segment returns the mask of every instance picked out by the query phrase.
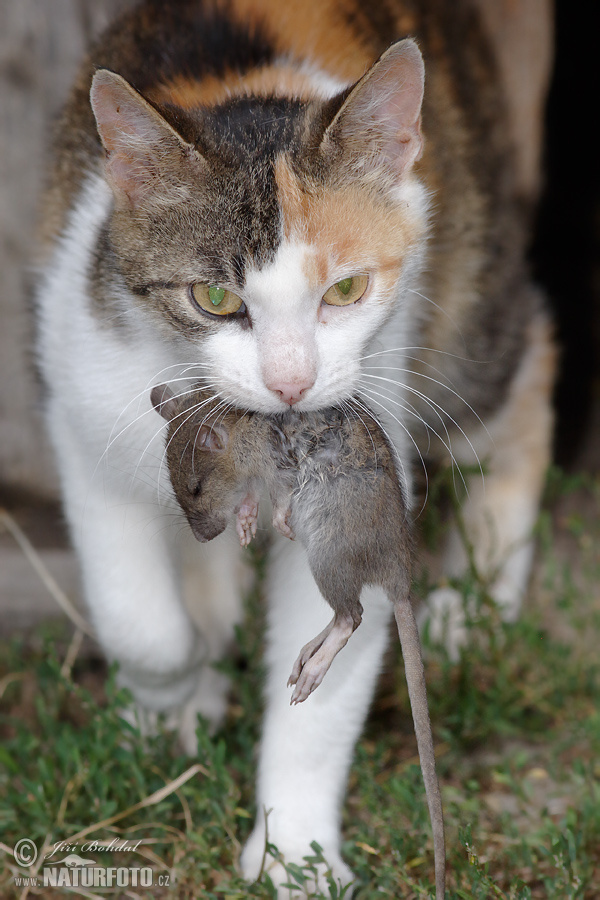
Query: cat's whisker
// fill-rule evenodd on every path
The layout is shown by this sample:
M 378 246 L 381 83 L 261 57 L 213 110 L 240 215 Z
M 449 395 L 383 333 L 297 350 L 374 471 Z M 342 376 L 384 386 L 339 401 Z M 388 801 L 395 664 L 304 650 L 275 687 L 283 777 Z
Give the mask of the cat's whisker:
M 412 412 L 404 403 L 396 398 L 380 392 L 371 387 L 364 389 L 375 395 L 376 395 L 389 402 L 393 403 L 409 414 L 415 416 L 423 425 L 426 429 L 437 437 L 447 451 L 450 457 L 452 465 L 453 481 L 455 477 L 455 471 L 458 470 L 466 492 L 468 496 L 468 488 L 464 477 L 452 450 L 450 436 L 441 416 L 437 413 L 444 428 L 448 439 L 447 443 L 440 434 L 416 412 Z M 454 481 L 455 490 L 456 485 Z
M 352 398 L 348 401 L 341 400 L 340 406 L 349 421 L 348 413 L 345 411 L 348 407 L 353 414 L 355 419 L 357 418 L 361 423 L 370 440 L 373 449 L 375 464 L 377 460 L 377 449 L 372 437 L 371 433 L 366 423 L 360 414 L 352 408 L 351 403 Z M 390 442 L 392 447 L 395 449 L 394 445 Z
M 411 293 L 426 301 L 446 317 L 446 318 L 454 327 L 460 336 L 466 348 L 466 341 L 462 330 L 458 324 L 449 313 L 433 300 L 414 288 L 408 288 L 408 293 Z
M 368 402 L 373 402 L 382 407 L 397 423 L 406 433 L 412 441 L 412 437 L 402 422 L 392 414 L 375 398 L 361 399 L 355 394 L 352 399 L 366 414 L 372 415 Z M 408 486 L 411 482 L 408 478 L 403 460 L 393 440 L 381 422 L 377 420 L 383 432 L 394 450 L 394 454 L 399 468 L 401 470 L 402 476 L 405 486 Z M 415 448 L 421 459 L 425 476 L 426 484 L 428 489 L 428 477 L 424 461 L 415 443 Z M 418 515 L 423 511 L 421 510 Z
M 372 402 L 376 404 L 384 410 L 402 429 L 413 444 L 420 459 L 425 477 L 426 485 L 426 489 L 425 498 L 421 509 L 416 518 L 420 516 L 424 509 L 428 497 L 429 487 L 428 474 L 424 459 L 414 439 L 405 424 L 373 396 L 372 398 L 367 397 L 365 403 Z M 402 459 L 395 446 L 395 442 L 391 438 L 380 421 L 380 426 L 391 444 L 395 449 L 397 459 L 402 472 L 405 486 L 411 483 L 406 474 L 406 470 Z M 359 388 L 358 392 L 364 394 L 368 392 L 364 389 Z M 369 413 L 368 405 L 364 405 L 363 408 L 365 412 Z M 354 399 L 360 402 L 354 394 Z
M 164 448 L 161 464 L 159 471 L 159 477 L 165 460 L 168 448 L 180 429 L 198 412 L 213 401 L 214 397 L 209 397 L 196 404 L 184 410 L 176 415 L 174 419 L 182 418 L 182 421 L 180 422 Z M 210 411 L 198 425 L 198 432 L 207 420 L 209 414 L 213 414 L 227 404 L 227 401 L 220 399 L 216 407 Z M 192 393 L 195 391 L 193 390 L 177 396 L 187 396 L 188 393 Z
M 174 419 L 185 417 L 179 423 L 164 448 L 163 455 L 159 466 L 157 482 L 157 489 L 160 491 L 162 472 L 167 456 L 168 449 L 171 443 L 181 428 L 192 418 L 207 405 L 211 403 L 213 398 L 209 397 L 176 415 Z M 226 401 L 221 400 L 215 409 L 219 410 Z M 205 417 L 202 423 L 199 424 L 198 431 L 202 426 L 208 417 Z M 188 391 L 178 396 L 187 396 L 188 393 L 193 393 L 193 391 Z
M 433 434 L 443 443 L 451 456 L 454 463 L 454 458 L 451 447 L 451 438 L 447 427 L 442 416 L 433 403 L 425 396 L 421 394 L 421 399 L 431 408 L 432 412 L 436 415 L 445 431 L 448 444 L 444 441 L 438 433 L 424 418 L 418 411 L 402 393 L 402 408 L 407 409 L 407 405 L 412 412 L 422 424 L 426 430 L 428 437 L 430 443 L 430 435 Z M 385 389 L 390 392 L 399 387 L 403 393 L 404 390 L 411 390 L 404 384 L 382 376 L 375 376 L 364 372 L 361 378 L 368 378 L 391 383 L 393 388 L 386 385 L 379 385 L 380 388 Z M 398 403 L 398 396 L 387 395 L 391 402 Z
M 462 362 L 484 365 L 488 365 L 494 360 L 478 360 L 471 357 L 467 357 L 447 351 L 436 348 L 424 346 L 409 345 L 411 346 L 403 346 L 378 350 L 359 358 L 359 362 L 388 354 L 404 354 L 405 351 L 419 351 L 427 353 L 435 353 L 455 359 Z M 420 357 L 415 358 L 421 361 Z
M 468 444 L 473 454 L 478 466 L 482 481 L 482 485 L 485 492 L 485 481 L 482 463 L 476 450 L 471 440 L 464 430 L 452 416 L 439 404 L 426 395 L 414 388 L 410 386 L 385 377 L 366 374 L 363 376 L 374 379 L 387 382 L 402 389 L 406 390 L 423 400 L 429 407 L 433 409 L 444 426 L 445 431 L 448 438 L 448 442 L 451 443 L 450 435 L 441 414 L 447 417 L 463 436 Z M 455 464 L 456 461 L 451 449 L 447 447 Z
M 120 438 L 130 429 L 145 417 L 154 413 L 153 407 L 149 407 L 133 419 L 117 434 L 110 438 L 97 464 L 96 469 L 116 441 Z M 120 418 L 124 415 L 127 409 L 134 400 L 146 395 L 149 392 L 150 386 L 138 394 L 119 415 L 116 421 L 118 422 Z M 173 384 L 182 381 L 189 383 L 189 379 L 181 377 L 182 378 L 173 379 L 168 383 Z M 177 398 L 184 397 L 194 388 L 189 387 L 184 391 L 177 395 Z M 110 435 L 114 434 L 114 428 Z
M 431 447 L 431 435 L 434 431 L 429 426 L 427 422 L 419 412 L 417 408 L 409 401 L 407 397 L 402 396 L 402 401 L 405 405 L 405 409 L 419 421 L 423 426 L 425 430 L 425 434 L 427 435 L 427 453 Z M 360 378 L 368 377 L 366 373 L 362 373 Z M 403 387 L 399 382 L 398 387 Z
M 425 366 L 447 381 L 449 385 L 456 388 L 456 386 L 450 377 L 443 371 L 421 357 L 415 355 L 403 353 L 402 356 L 402 360 L 412 360 L 420 364 Z M 379 369 L 383 370 L 394 371 L 399 368 L 385 363 L 384 364 L 375 366 L 376 365 L 363 366 L 363 369 Z M 418 370 L 410 368 L 405 369 L 412 375 L 418 375 L 422 374 Z
M 164 381 L 164 374 L 171 369 L 180 369 L 178 377 L 169 381 L 170 385 L 182 381 L 189 381 L 189 378 L 185 378 L 186 373 L 197 369 L 204 368 L 211 369 L 208 365 L 199 363 L 187 364 L 178 363 L 165 367 L 158 372 L 150 379 L 142 390 L 132 397 L 123 409 L 119 414 L 112 429 L 107 442 L 107 449 L 111 446 L 112 442 L 120 437 L 121 434 L 137 422 L 139 417 L 142 417 L 153 410 L 146 410 L 133 420 L 113 439 L 114 432 L 117 427 L 120 420 L 127 412 L 134 403 L 138 402 L 148 394 L 153 386 Z M 201 375 L 198 377 L 205 377 Z
M 213 420 L 213 424 L 218 424 L 227 414 L 227 412 L 235 405 L 230 401 L 221 399 L 218 405 L 214 409 L 210 411 L 211 416 L 217 415 Z M 196 441 L 194 444 L 192 451 L 192 471 L 195 472 L 195 463 Z M 206 421 L 206 416 L 201 424 L 203 425 Z
M 133 481 L 137 476 L 143 460 L 149 451 L 149 449 L 154 443 L 162 432 L 165 424 L 162 421 L 140 454 L 138 461 L 132 474 L 131 485 L 131 490 L 133 486 Z M 160 501 L 160 496 L 161 474 L 164 457 L 164 451 L 163 451 L 158 470 L 158 477 L 156 481 L 159 503 Z M 184 391 L 179 394 L 180 397 L 185 397 L 189 391 Z M 142 417 L 140 416 L 136 421 L 137 421 Z M 150 410 L 147 412 L 151 412 L 154 410 Z
M 139 471 L 143 461 L 148 455 L 150 448 L 164 428 L 161 423 L 144 448 L 140 452 L 138 461 L 133 471 L 128 471 L 130 486 L 128 496 L 131 497 L 135 481 L 139 479 Z M 131 426 L 138 422 L 145 416 L 155 411 L 150 409 L 138 416 L 124 429 L 117 435 L 113 439 L 109 445 L 104 450 L 96 465 L 92 474 L 92 480 L 95 476 L 102 461 L 106 467 L 109 457 L 109 453 L 117 439 L 123 435 Z M 158 483 L 153 478 L 152 485 Z M 158 499 L 160 503 L 160 491 Z M 159 459 L 155 455 L 154 459 Z M 159 486 L 161 481 L 158 481 Z
M 491 442 L 494 443 L 492 437 L 483 421 L 474 408 L 466 401 L 464 397 L 455 390 L 437 379 L 424 373 L 416 372 L 411 369 L 400 367 L 391 367 L 387 366 L 375 367 L 363 367 L 366 369 L 381 369 L 389 372 L 398 371 L 406 373 L 410 376 L 417 376 L 432 382 L 442 388 L 448 391 L 464 404 L 477 420 L 478 424 L 482 426 Z M 396 382 L 402 388 L 409 387 L 405 382 Z

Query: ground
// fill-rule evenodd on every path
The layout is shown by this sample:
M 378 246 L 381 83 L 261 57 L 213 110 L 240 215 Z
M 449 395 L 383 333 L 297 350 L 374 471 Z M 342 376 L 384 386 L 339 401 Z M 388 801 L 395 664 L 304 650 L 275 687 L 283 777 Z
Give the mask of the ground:
M 457 586 L 479 599 L 469 649 L 454 663 L 438 648 L 428 648 L 427 675 L 448 835 L 448 898 L 600 898 L 600 665 L 597 648 L 600 637 L 600 479 L 588 473 L 551 472 L 538 528 L 537 562 L 523 617 L 517 625 L 503 627 L 473 572 Z M 127 698 L 117 692 L 92 641 L 80 636 L 60 609 L 50 625 L 35 624 L 38 596 L 50 614 L 56 601 L 10 533 L 0 534 L 0 583 L 5 637 L 0 666 L 0 893 L 3 897 L 66 896 L 67 888 L 15 885 L 15 877 L 40 877 L 41 868 L 18 866 L 11 849 L 24 837 L 48 848 L 58 841 L 71 841 L 84 857 L 86 842 L 143 841 L 135 853 L 106 854 L 101 865 L 149 866 L 156 886 L 98 891 L 100 896 L 194 898 L 272 898 L 268 877 L 247 889 L 235 869 L 242 842 L 251 827 L 254 750 L 260 719 L 261 649 L 261 581 L 248 599 L 248 623 L 238 634 L 238 657 L 224 665 L 234 684 L 225 728 L 212 737 L 199 725 L 200 751 L 196 760 L 180 756 L 169 733 L 145 739 L 119 717 Z M 344 855 L 357 876 L 356 900 L 428 897 L 433 881 L 431 838 L 399 650 L 393 643 L 379 690 L 352 769 L 344 822 Z M 76 569 L 52 513 L 19 507 L 14 515 L 63 589 L 73 597 L 77 589 Z M 289 870 L 292 883 L 302 883 L 320 856 L 317 847 L 306 868 Z M 427 572 L 417 578 L 416 591 L 427 592 Z M 258 577 L 263 555 L 254 553 Z M 340 897 L 334 884 L 326 897 Z M 86 854 L 98 862 L 98 850 Z M 79 896 L 99 896 L 92 889 Z

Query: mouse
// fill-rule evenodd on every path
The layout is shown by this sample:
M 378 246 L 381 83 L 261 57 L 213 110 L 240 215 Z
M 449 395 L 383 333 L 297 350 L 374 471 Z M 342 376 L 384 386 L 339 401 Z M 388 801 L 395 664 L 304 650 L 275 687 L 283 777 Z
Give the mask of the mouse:
M 166 456 L 173 490 L 196 538 L 205 543 L 223 532 L 233 517 L 240 543 L 246 547 L 256 534 L 260 494 L 266 490 L 271 500 L 275 530 L 304 546 L 314 579 L 335 614 L 325 629 L 299 651 L 288 682 L 293 688 L 291 704 L 302 703 L 321 683 L 334 659 L 360 624 L 363 611 L 360 598 L 364 585 L 382 586 L 392 604 L 402 649 L 410 701 L 434 839 L 436 900 L 443 900 L 445 880 L 445 842 L 441 797 L 437 775 L 420 638 L 410 597 L 412 541 L 406 496 L 398 471 L 395 451 L 376 418 L 367 408 L 358 417 L 336 406 L 321 410 L 268 415 L 234 408 L 200 387 L 177 395 L 164 383 L 151 389 L 151 403 L 167 422 Z

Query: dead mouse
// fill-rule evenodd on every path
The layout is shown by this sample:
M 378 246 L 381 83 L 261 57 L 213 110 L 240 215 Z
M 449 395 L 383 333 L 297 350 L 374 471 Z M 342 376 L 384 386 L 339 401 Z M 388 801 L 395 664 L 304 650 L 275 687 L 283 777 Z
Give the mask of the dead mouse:
M 295 686 L 291 703 L 302 702 L 320 684 L 332 662 L 362 620 L 361 590 L 366 585 L 382 586 L 392 601 L 400 638 L 415 729 L 433 831 L 437 900 L 444 898 L 445 862 L 443 814 L 435 761 L 420 640 L 410 598 L 411 539 L 405 498 L 397 473 L 393 449 L 375 418 L 366 412 L 356 419 L 335 406 L 321 411 L 268 416 L 234 409 L 200 389 L 175 396 L 166 384 L 152 389 L 151 402 L 169 424 L 166 452 L 173 489 L 197 539 L 208 542 L 223 531 L 234 514 L 241 543 L 246 546 L 255 534 L 260 488 L 267 488 L 273 505 L 273 525 L 286 536 L 303 543 L 316 584 L 335 613 L 332 621 L 319 635 L 302 648 L 288 682 Z

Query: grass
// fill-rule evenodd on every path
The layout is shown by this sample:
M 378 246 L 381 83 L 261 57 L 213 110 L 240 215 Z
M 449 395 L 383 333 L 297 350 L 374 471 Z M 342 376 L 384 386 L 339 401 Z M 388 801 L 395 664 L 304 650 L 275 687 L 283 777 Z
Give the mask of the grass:
M 453 663 L 440 649 L 430 648 L 427 673 L 448 835 L 448 898 L 600 898 L 600 656 L 600 559 L 598 537 L 600 484 L 588 477 L 571 478 L 552 472 L 538 530 L 539 556 L 534 583 L 520 623 L 503 626 L 474 571 L 456 586 L 476 599 L 469 650 Z M 248 623 L 238 632 L 239 658 L 224 664 L 233 684 L 229 715 L 221 731 L 213 736 L 199 723 L 199 753 L 195 760 L 180 756 L 168 732 L 144 738 L 118 714 L 129 698 L 117 689 L 112 671 L 106 682 L 62 632 L 42 632 L 32 644 L 15 641 L 3 647 L 0 679 L 0 897 L 66 896 L 67 889 L 16 886 L 15 877 L 36 875 L 36 868 L 18 868 L 11 850 L 24 837 L 42 849 L 62 840 L 106 866 L 145 866 L 153 869 L 155 888 L 100 889 L 100 896 L 179 898 L 273 898 L 275 893 L 266 876 L 259 884 L 246 885 L 235 870 L 240 848 L 252 825 L 255 751 L 260 719 L 261 659 L 260 590 L 248 597 Z M 355 900 L 429 897 L 433 883 L 432 845 L 399 650 L 393 649 L 352 768 L 344 821 L 344 856 L 356 875 Z M 290 883 L 302 883 L 322 857 L 316 844 L 303 869 L 290 867 Z M 138 849 L 111 853 L 101 848 L 116 839 Z M 342 896 L 332 883 L 328 900 Z M 90 888 L 77 896 L 97 896 Z M 426 574 L 418 584 L 426 590 Z

